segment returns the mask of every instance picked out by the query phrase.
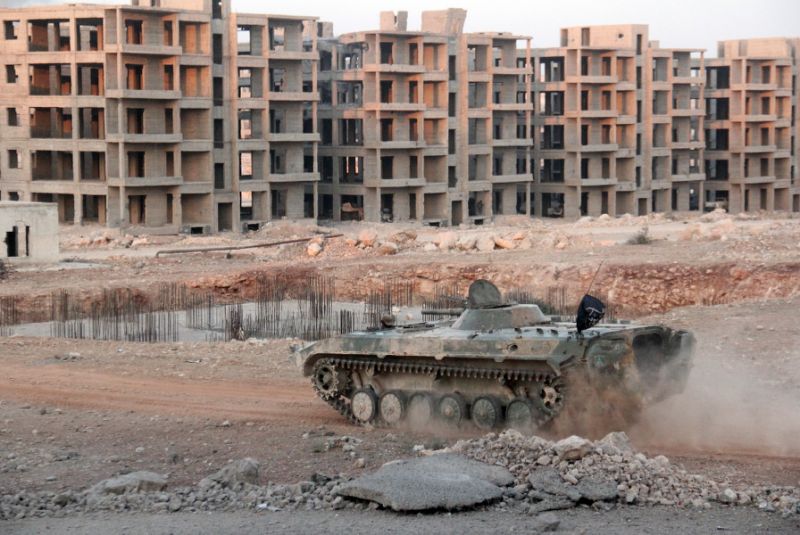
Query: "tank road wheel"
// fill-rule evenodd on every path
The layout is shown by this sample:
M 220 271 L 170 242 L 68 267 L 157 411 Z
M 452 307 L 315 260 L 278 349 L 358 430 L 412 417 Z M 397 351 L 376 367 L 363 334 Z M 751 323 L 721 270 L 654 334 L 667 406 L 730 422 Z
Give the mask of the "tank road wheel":
M 463 421 L 467 419 L 467 405 L 462 395 L 456 393 L 444 395 L 438 403 L 438 410 L 437 415 L 441 421 L 452 427 L 458 427 Z
M 552 377 L 545 380 L 540 391 L 539 400 L 541 404 L 542 410 L 548 419 L 552 418 L 560 412 L 564 403 L 564 393 L 565 389 L 561 377 Z
M 370 388 L 362 388 L 355 391 L 351 399 L 351 410 L 353 415 L 357 421 L 363 424 L 369 423 L 374 419 L 377 414 L 378 408 L 378 398 L 374 391 Z
M 336 368 L 334 364 L 327 360 L 321 360 L 314 365 L 312 377 L 312 381 L 316 390 L 321 398 L 325 400 L 329 400 L 346 393 L 349 379 L 348 374 L 343 370 Z
M 498 426 L 502 420 L 502 405 L 496 398 L 488 396 L 484 396 L 476 399 L 473 403 L 471 409 L 473 423 L 481 430 L 490 430 Z
M 522 431 L 531 431 L 535 426 L 535 409 L 533 404 L 530 400 L 523 398 L 515 398 L 506 406 L 506 424 L 510 428 Z
M 415 393 L 409 398 L 408 407 L 407 418 L 410 424 L 414 427 L 424 426 L 430 422 L 434 413 L 434 406 L 430 395 L 426 393 Z
M 405 394 L 399 391 L 389 391 L 381 395 L 379 399 L 379 410 L 381 419 L 387 424 L 394 426 L 400 423 L 405 415 L 407 407 Z

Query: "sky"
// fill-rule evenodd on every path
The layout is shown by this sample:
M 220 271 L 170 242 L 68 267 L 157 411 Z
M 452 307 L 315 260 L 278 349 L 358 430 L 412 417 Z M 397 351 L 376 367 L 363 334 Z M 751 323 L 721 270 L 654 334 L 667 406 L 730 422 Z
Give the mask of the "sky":
M 322 20 L 333 21 L 335 34 L 378 28 L 380 10 L 405 10 L 409 12 L 409 30 L 419 29 L 420 11 L 458 7 L 468 10 L 465 31 L 503 31 L 532 36 L 534 48 L 558 46 L 559 29 L 563 27 L 598 24 L 649 24 L 650 40 L 659 40 L 662 47 L 707 48 L 707 56 L 715 56 L 717 40 L 775 36 L 784 37 L 800 37 L 800 0 L 561 0 L 521 2 L 517 0 L 388 0 L 354 1 L 310 0 L 296 1 L 232 0 L 233 11 L 317 16 Z M 0 6 L 9 6 L 74 3 L 82 0 L 0 0 Z M 128 3 L 117 1 L 93 0 L 93 3 Z

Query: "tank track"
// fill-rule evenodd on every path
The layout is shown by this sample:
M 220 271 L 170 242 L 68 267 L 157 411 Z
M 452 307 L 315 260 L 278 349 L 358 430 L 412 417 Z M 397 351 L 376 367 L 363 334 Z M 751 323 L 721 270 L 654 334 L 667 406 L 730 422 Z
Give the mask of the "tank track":
M 558 377 L 555 373 L 547 373 L 522 370 L 516 370 L 497 368 L 477 368 L 435 363 L 422 363 L 386 360 L 369 360 L 340 357 L 329 357 L 319 361 L 329 363 L 346 371 L 364 371 L 372 368 L 377 372 L 404 373 L 414 373 L 424 375 L 429 375 L 435 373 L 439 376 L 474 379 L 504 379 L 514 381 L 534 381 L 539 382 Z M 358 420 L 352 412 L 348 398 L 342 394 L 332 397 L 325 398 L 318 389 L 312 378 L 312 385 L 318 396 L 332 407 L 351 423 L 357 425 L 371 425 L 377 427 L 392 427 L 376 418 L 371 424 L 365 424 Z M 555 416 L 555 414 L 539 420 L 538 424 L 544 424 Z

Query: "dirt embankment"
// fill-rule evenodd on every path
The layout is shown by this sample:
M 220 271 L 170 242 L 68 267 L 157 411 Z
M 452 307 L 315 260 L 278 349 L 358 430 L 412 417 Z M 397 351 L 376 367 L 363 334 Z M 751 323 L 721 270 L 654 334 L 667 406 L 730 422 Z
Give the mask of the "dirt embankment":
M 609 299 L 619 313 L 634 316 L 665 311 L 684 306 L 734 303 L 748 300 L 786 298 L 800 295 L 800 262 L 765 265 L 710 264 L 705 266 L 674 264 L 603 265 L 592 289 Z M 588 287 L 596 271 L 594 265 L 577 266 L 501 264 L 483 262 L 471 264 L 446 264 L 430 265 L 387 263 L 321 269 L 305 268 L 292 273 L 298 281 L 316 274 L 330 273 L 336 277 L 340 298 L 362 300 L 373 290 L 380 290 L 387 280 L 413 281 L 417 295 L 432 296 L 437 284 L 447 287 L 458 283 L 463 290 L 475 279 L 485 278 L 494 282 L 503 290 L 522 288 L 544 297 L 550 289 L 565 288 L 567 302 L 576 302 Z M 270 274 L 270 270 L 257 270 L 222 276 L 208 277 L 192 282 L 193 287 L 207 289 L 221 296 L 253 297 L 256 279 Z

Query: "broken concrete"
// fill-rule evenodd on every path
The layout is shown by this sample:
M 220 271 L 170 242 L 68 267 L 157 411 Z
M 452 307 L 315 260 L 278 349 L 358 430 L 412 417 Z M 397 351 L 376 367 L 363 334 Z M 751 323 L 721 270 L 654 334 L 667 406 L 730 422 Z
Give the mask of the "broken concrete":
M 167 480 L 165 476 L 153 472 L 145 471 L 137 471 L 104 480 L 96 484 L 89 489 L 89 494 L 99 495 L 106 494 L 123 494 L 127 492 L 141 492 L 160 491 L 165 489 L 167 485 Z
M 504 468 L 470 460 L 456 454 L 441 454 L 433 456 L 387 463 L 374 473 L 359 478 L 342 486 L 336 493 L 342 496 L 372 501 L 396 511 L 420 511 L 440 509 L 452 510 L 471 506 L 500 498 L 503 493 L 502 487 L 511 485 L 514 479 L 511 473 Z

